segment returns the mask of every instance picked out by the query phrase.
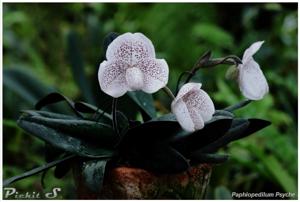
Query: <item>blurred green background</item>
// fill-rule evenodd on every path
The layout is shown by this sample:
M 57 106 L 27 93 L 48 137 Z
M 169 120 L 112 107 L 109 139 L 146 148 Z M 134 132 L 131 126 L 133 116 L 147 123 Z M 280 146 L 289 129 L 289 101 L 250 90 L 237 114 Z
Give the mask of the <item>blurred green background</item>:
M 3 64 L 4 70 L 3 111 L 3 141 L 4 157 L 3 179 L 9 178 L 44 163 L 44 143 L 21 131 L 16 124 L 20 109 L 33 109 L 34 105 L 41 97 L 54 90 L 60 92 L 74 100 L 83 100 L 101 107 L 102 105 L 97 78 L 98 67 L 103 58 L 103 37 L 110 32 L 142 32 L 152 40 L 159 58 L 165 58 L 169 64 L 170 72 L 169 87 L 174 91 L 177 79 L 181 72 L 191 69 L 193 65 L 205 51 L 211 50 L 214 58 L 233 54 L 242 57 L 243 51 L 255 41 L 265 40 L 265 43 L 255 57 L 265 74 L 270 85 L 270 92 L 263 100 L 254 102 L 237 112 L 240 116 L 262 118 L 272 122 L 271 126 L 252 136 L 231 144 L 223 150 L 231 154 L 231 159 L 227 163 L 215 167 L 206 198 L 229 198 L 232 192 L 297 192 L 297 56 L 297 23 L 297 3 L 224 4 L 218 3 L 213 4 L 145 3 L 91 3 L 81 4 L 67 3 L 63 4 L 45 3 L 41 4 L 3 3 Z M 243 99 L 236 83 L 224 78 L 228 66 L 224 65 L 211 69 L 200 70 L 194 80 L 203 83 L 203 87 L 212 97 L 218 110 Z M 62 187 L 61 199 L 75 198 L 75 187 L 70 173 L 62 180 L 54 179 L 52 169 L 45 174 L 45 190 L 41 185 L 39 175 L 18 182 L 12 185 L 22 191 L 48 191 L 53 187 Z M 160 92 L 155 94 L 157 108 L 163 114 L 169 110 L 170 99 Z M 89 91 L 84 89 L 92 89 L 93 95 Z

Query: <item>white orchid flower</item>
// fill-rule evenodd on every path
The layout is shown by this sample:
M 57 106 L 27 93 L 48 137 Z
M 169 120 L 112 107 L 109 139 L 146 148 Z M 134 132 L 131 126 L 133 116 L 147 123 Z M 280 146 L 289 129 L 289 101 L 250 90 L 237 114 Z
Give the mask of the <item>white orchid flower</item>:
M 198 83 L 187 83 L 181 88 L 176 97 L 173 101 L 171 105 L 171 110 L 175 115 L 177 120 L 184 130 L 192 132 L 204 128 L 204 123 L 210 120 L 215 111 L 214 105 L 211 99 L 207 93 L 201 89 L 200 89 L 202 84 Z
M 259 100 L 263 98 L 265 94 L 267 94 L 269 90 L 268 84 L 264 75 L 258 63 L 253 59 L 253 55 L 258 51 L 264 42 L 265 41 L 260 41 L 253 43 L 244 53 L 243 58 L 242 60 L 243 64 L 238 65 L 238 78 L 239 87 L 243 95 L 247 98 L 251 100 Z
M 100 65 L 98 73 L 98 79 L 102 90 L 109 95 L 116 98 L 122 96 L 128 91 L 142 90 L 147 93 L 154 93 L 166 85 L 168 81 L 169 70 L 166 61 L 163 59 L 155 59 L 155 50 L 153 44 L 147 37 L 140 33 L 126 33 L 119 36 L 111 42 L 107 49 L 106 56 L 107 60 L 103 61 Z

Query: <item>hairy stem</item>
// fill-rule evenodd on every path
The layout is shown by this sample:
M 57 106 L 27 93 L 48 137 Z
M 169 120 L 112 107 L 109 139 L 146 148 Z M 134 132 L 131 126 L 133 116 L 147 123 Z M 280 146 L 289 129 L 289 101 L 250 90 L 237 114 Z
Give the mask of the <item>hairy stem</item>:
M 234 55 L 230 55 L 223 58 L 221 58 L 211 59 L 207 58 L 207 55 L 203 55 L 194 66 L 191 71 L 185 82 L 186 83 L 188 83 L 200 68 L 204 68 L 213 67 L 222 64 L 226 64 L 235 65 L 242 64 L 242 62 L 240 58 Z
M 116 117 L 117 113 L 117 98 L 113 98 L 112 105 L 112 123 L 113 129 L 118 136 L 119 136 L 119 133 L 117 123 L 117 115 Z
M 175 97 L 171 90 L 166 86 L 162 88 L 163 90 L 170 98 L 175 99 Z

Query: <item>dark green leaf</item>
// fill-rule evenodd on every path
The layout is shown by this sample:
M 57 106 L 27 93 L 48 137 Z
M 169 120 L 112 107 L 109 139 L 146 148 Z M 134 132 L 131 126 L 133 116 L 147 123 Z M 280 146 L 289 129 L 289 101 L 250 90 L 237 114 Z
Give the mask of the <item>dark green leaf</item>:
M 218 164 L 223 163 L 227 161 L 229 157 L 227 154 L 215 154 L 199 153 L 195 152 L 197 153 L 192 153 L 190 159 L 191 157 L 191 161 L 190 164 L 192 165 L 196 165 L 202 163 Z
M 247 119 L 234 119 L 231 124 L 230 129 L 226 132 L 227 133 L 209 144 L 205 145 L 206 146 L 197 151 L 199 153 L 207 153 L 214 152 L 218 149 L 226 145 L 230 142 L 237 138 L 240 134 L 246 130 L 249 125 L 249 123 Z
M 128 145 L 126 146 L 137 144 L 148 144 L 149 142 L 160 141 L 164 140 L 173 136 L 180 131 L 181 131 L 181 128 L 178 122 L 172 121 L 150 121 L 139 125 L 133 128 L 130 128 L 127 133 L 126 133 L 123 141 L 122 142 L 123 145 Z
M 86 77 L 84 70 L 84 64 L 80 46 L 79 47 L 78 40 L 79 42 L 76 32 L 71 31 L 67 36 L 68 48 L 68 54 L 72 69 L 73 76 L 76 82 L 80 88 L 83 95 L 87 102 L 94 104 L 95 104 L 95 101 L 89 81 Z
M 263 120 L 259 119 L 234 119 L 234 120 L 230 129 L 226 134 L 214 142 L 199 150 L 201 151 L 198 152 L 213 152 L 222 147 L 233 141 L 243 138 L 252 134 L 270 125 L 270 122 L 268 121 Z
M 99 108 L 97 108 L 97 107 L 87 103 L 83 102 L 76 102 L 75 105 L 74 104 L 76 110 L 80 112 L 87 113 L 100 113 L 103 111 Z
M 129 122 L 127 118 L 122 112 L 118 111 L 116 113 L 116 117 L 118 125 L 118 129 L 120 133 L 121 137 L 122 136 L 128 131 L 129 127 Z
M 136 119 L 138 114 L 142 111 L 138 105 L 136 104 L 134 100 L 130 98 L 128 94 L 125 94 L 125 95 L 121 97 L 118 99 L 118 103 L 117 110 L 118 110 L 125 114 L 128 119 L 133 120 L 135 120 Z M 111 109 L 112 103 L 112 101 L 109 108 L 110 109 Z M 147 116 L 149 117 L 148 114 Z
M 169 146 L 168 139 L 172 136 L 181 131 L 181 128 L 177 121 L 167 121 L 152 121 L 146 122 L 136 127 L 130 129 L 125 136 L 120 147 L 121 152 L 125 157 L 127 156 L 130 161 L 133 165 L 154 171 L 154 172 L 165 173 L 179 172 L 187 169 L 188 165 L 189 167 L 187 160 L 177 151 L 173 148 Z
M 50 112 L 46 111 L 36 110 L 22 110 L 21 112 L 25 114 L 27 114 L 33 116 L 40 116 L 50 118 L 59 119 L 63 119 L 70 120 L 79 119 L 78 117 L 74 116 L 67 115 L 63 114 Z
M 54 176 L 59 179 L 63 178 L 68 172 L 69 170 L 70 172 L 71 166 L 71 162 L 69 161 L 64 161 L 66 162 L 62 162 L 62 163 L 57 165 L 54 171 Z
M 249 127 L 246 130 L 241 136 L 237 137 L 237 139 L 243 138 L 252 134 L 272 124 L 270 123 L 272 122 L 265 120 L 261 119 L 257 119 L 251 118 L 252 119 L 248 119 L 248 120 L 250 123 Z
M 104 159 L 102 160 L 94 160 L 86 162 L 83 163 L 82 175 L 83 175 L 85 185 L 92 191 L 97 193 L 101 190 L 103 183 L 106 165 L 109 159 Z
M 156 117 L 156 111 L 154 105 L 154 101 L 152 95 L 141 91 L 129 91 L 131 92 L 127 92 L 127 94 L 140 108 L 142 110 L 149 116 L 148 120 Z
M 76 102 L 75 105 L 75 109 L 80 112 L 85 113 L 95 113 L 100 114 L 105 117 L 105 118 L 110 120 L 111 123 L 112 118 L 110 114 L 104 112 L 102 109 L 98 108 L 97 107 L 87 103 L 83 102 Z
M 82 140 L 78 138 L 70 136 L 70 134 L 63 133 L 58 130 L 42 124 L 33 122 L 25 117 L 21 116 L 18 121 L 18 125 L 26 131 L 31 134 L 37 137 L 55 147 L 67 152 L 76 154 L 80 156 L 89 157 L 101 158 L 106 157 L 110 157 L 113 155 L 113 151 L 102 147 L 99 147 L 99 143 L 94 141 L 94 142 Z
M 75 103 L 75 109 L 80 112 L 85 113 L 92 113 L 93 115 L 91 119 L 97 121 L 97 122 L 101 122 L 107 124 L 112 125 L 112 119 L 111 115 L 105 112 L 99 108 L 97 108 L 97 107 L 84 102 L 79 102 Z
M 45 143 L 45 158 L 46 162 L 50 162 L 54 160 L 59 158 L 64 152 L 64 151 L 55 147 L 54 147 L 51 145 L 47 143 Z
M 216 110 L 213 116 L 224 116 L 225 117 L 234 118 L 234 114 L 228 111 L 224 110 Z
M 129 152 L 130 157 L 132 165 L 146 169 L 154 172 L 161 173 L 173 173 L 182 172 L 189 168 L 189 164 L 187 159 L 175 149 L 163 143 L 157 143 L 153 144 L 143 145 L 138 145 L 125 152 Z
M 216 115 L 213 115 L 212 119 L 205 123 L 205 125 L 208 125 L 215 122 L 216 121 L 227 119 L 232 120 L 234 119 L 230 116 L 228 115 L 214 114 Z
M 151 121 L 172 121 L 177 122 L 175 115 L 172 113 L 168 113 L 170 114 L 166 114 L 162 116 L 151 119 Z
M 49 94 L 38 101 L 35 106 L 36 109 L 39 110 L 43 107 L 48 105 L 51 104 L 63 101 L 67 101 L 66 102 L 74 112 L 74 113 L 80 117 L 83 117 L 83 115 L 75 109 L 75 105 L 74 102 L 65 96 L 59 93 L 51 93 Z
M 225 117 L 221 116 L 214 116 L 213 119 L 206 123 L 204 128 L 200 130 L 193 132 L 194 133 L 184 132 L 178 133 L 172 140 L 172 145 L 181 152 L 186 155 L 188 155 L 192 152 L 206 146 L 207 145 L 215 141 L 221 137 L 228 131 L 230 127 L 232 122 L 232 118 Z
M 142 124 L 141 121 L 133 120 L 129 120 L 129 129 L 135 128 L 136 127 Z
M 106 146 L 113 145 L 117 141 L 116 136 L 113 131 L 111 127 L 108 125 L 97 122 L 87 120 L 71 119 L 65 120 L 67 119 L 56 119 L 39 116 L 32 116 L 24 115 L 18 120 L 23 120 L 34 123 L 50 128 L 55 129 L 55 130 L 73 137 L 92 142 L 95 141 L 100 145 Z
M 57 165 L 63 162 L 75 157 L 75 155 L 70 155 L 66 157 L 65 158 L 56 160 L 39 167 L 26 172 L 20 175 L 4 180 L 3 185 L 3 186 L 7 186 L 11 184 L 12 183 L 17 181 L 31 176 L 37 174 L 41 172 Z

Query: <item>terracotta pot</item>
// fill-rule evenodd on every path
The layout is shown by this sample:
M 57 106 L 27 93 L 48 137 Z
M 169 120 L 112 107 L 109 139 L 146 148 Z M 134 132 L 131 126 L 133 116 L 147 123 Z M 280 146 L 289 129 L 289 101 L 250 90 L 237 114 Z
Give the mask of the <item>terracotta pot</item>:
M 191 168 L 187 171 L 177 174 L 164 174 L 158 175 L 140 168 L 124 167 L 119 167 L 108 170 L 104 179 L 103 186 L 97 193 L 93 192 L 86 187 L 83 182 L 82 177 L 78 169 L 80 166 L 73 170 L 77 189 L 78 198 L 81 199 L 200 199 L 204 198 L 209 181 L 212 169 L 212 166 L 208 164 L 202 164 Z

